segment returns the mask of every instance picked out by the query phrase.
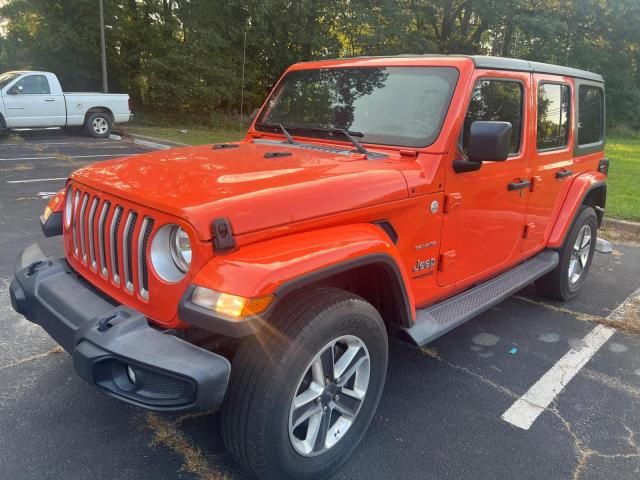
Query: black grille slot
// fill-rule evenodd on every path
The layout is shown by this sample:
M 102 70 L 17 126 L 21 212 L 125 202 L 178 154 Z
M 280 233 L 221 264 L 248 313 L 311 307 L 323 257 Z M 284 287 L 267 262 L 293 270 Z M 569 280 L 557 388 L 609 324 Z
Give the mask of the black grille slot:
M 148 284 L 148 267 L 146 259 L 146 255 L 148 244 L 149 239 L 154 225 L 154 220 L 150 218 L 147 222 L 146 227 L 143 236 L 142 248 L 140 253 L 142 256 L 141 264 L 142 268 L 141 276 L 142 274 L 142 286 L 145 291 L 149 291 Z
M 105 247 L 106 243 L 106 220 L 108 217 L 111 205 L 109 201 L 105 201 L 103 205 L 101 213 L 99 219 L 98 234 L 99 242 L 99 252 L 100 266 L 102 275 L 106 277 L 108 274 L 107 259 Z
M 127 257 L 126 259 L 128 268 L 126 273 L 127 273 L 125 280 L 127 282 L 133 282 L 133 276 L 132 274 L 133 270 L 133 257 L 132 253 L 133 243 L 133 236 L 138 215 L 136 212 L 130 212 L 131 218 L 128 230 L 126 233 L 126 249 Z
M 113 273 L 114 277 L 119 277 L 120 274 L 119 269 L 119 257 L 118 238 L 118 234 L 120 223 L 122 218 L 123 210 L 121 207 L 117 207 L 115 214 L 116 217 L 113 224 L 114 225 L 113 229 L 111 233 L 111 247 L 113 258 Z

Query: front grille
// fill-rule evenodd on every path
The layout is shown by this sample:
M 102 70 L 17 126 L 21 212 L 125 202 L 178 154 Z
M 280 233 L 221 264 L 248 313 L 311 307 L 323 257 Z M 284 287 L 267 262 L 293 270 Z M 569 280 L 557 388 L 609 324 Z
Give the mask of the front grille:
M 143 215 L 111 198 L 106 198 L 102 193 L 94 193 L 78 188 L 73 188 L 73 196 L 70 237 L 71 245 L 71 254 L 79 264 L 86 266 L 88 272 L 93 272 L 130 293 L 136 293 L 145 300 L 149 300 L 148 261 L 149 240 L 153 230 L 154 221 L 152 217 Z M 140 216 L 141 222 L 137 222 Z

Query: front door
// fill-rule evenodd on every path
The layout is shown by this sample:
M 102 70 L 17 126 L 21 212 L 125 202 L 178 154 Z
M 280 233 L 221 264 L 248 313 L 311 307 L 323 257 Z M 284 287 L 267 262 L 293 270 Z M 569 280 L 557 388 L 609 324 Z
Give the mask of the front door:
M 64 96 L 60 93 L 52 94 L 49 83 L 45 75 L 38 74 L 33 74 L 23 77 L 10 88 L 18 93 L 12 94 L 5 93 L 3 97 L 6 109 L 8 126 L 12 128 L 27 127 L 57 127 L 66 125 L 66 110 Z
M 507 267 L 519 255 L 528 194 L 528 171 L 527 158 L 529 147 L 527 143 L 528 108 L 531 77 L 529 73 L 498 72 L 485 73 L 478 71 L 462 129 L 457 159 L 466 154 L 471 123 L 478 120 L 505 121 L 512 123 L 511 153 L 507 161 L 484 162 L 479 170 L 456 174 L 451 165 L 447 166 L 445 189 L 445 204 L 446 212 L 443 219 L 442 246 L 439 269 L 437 276 L 439 286 L 455 284 L 472 283 L 475 279 Z

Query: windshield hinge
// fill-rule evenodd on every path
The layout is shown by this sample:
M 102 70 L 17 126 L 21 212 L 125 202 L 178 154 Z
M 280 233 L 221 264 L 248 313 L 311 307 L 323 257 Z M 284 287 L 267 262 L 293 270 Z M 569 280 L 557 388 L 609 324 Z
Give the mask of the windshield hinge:
M 453 212 L 451 211 L 462 204 L 462 195 L 459 193 L 452 193 L 445 196 L 443 211 L 445 214 Z
M 401 149 L 399 152 L 401 156 L 408 157 L 416 158 L 418 156 L 418 152 L 415 150 L 405 149 Z

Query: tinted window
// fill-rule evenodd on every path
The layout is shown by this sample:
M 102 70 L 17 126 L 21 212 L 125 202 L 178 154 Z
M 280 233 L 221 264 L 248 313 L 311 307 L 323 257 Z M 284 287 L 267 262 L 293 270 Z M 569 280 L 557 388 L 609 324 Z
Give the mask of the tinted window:
M 523 97 L 522 85 L 518 82 L 497 80 L 480 80 L 474 89 L 465 119 L 462 140 L 463 151 L 467 153 L 469 133 L 473 121 L 503 121 L 512 123 L 511 153 L 518 153 L 520 146 Z
M 30 75 L 17 82 L 15 86 L 23 86 L 22 94 L 50 94 L 50 90 L 48 81 L 45 76 L 41 75 Z
M 566 146 L 568 142 L 569 126 L 570 92 L 569 85 L 547 84 L 540 84 L 538 89 L 537 148 L 542 149 L 557 148 Z
M 257 130 L 280 132 L 275 125 L 282 124 L 293 134 L 322 137 L 327 135 L 316 128 L 341 128 L 349 131 L 362 142 L 380 144 L 419 147 L 430 145 L 438 136 L 452 96 L 458 76 L 458 70 L 448 67 L 388 67 L 384 68 L 341 68 L 295 71 L 288 73 L 271 96 L 256 125 Z
M 603 95 L 602 88 L 582 85 L 579 87 L 578 128 L 578 144 L 583 145 L 598 142 L 602 140 L 603 132 Z

